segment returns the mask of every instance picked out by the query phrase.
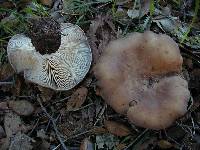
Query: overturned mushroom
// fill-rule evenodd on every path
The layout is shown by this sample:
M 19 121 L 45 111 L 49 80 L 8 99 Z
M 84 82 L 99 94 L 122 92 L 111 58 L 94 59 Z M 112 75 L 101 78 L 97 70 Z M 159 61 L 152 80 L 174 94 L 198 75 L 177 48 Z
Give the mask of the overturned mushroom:
M 49 54 L 44 54 L 37 51 L 35 47 L 34 47 L 30 38 L 23 34 L 18 34 L 12 37 L 9 41 L 7 48 L 8 57 L 11 64 L 16 71 L 17 72 L 24 72 L 24 78 L 32 82 L 40 85 L 46 87 L 56 90 L 67 90 L 72 88 L 78 84 L 85 76 L 89 70 L 91 64 L 92 58 L 91 50 L 87 41 L 87 38 L 81 28 L 76 25 L 69 23 L 61 23 L 60 27 L 61 37 L 61 42 L 60 46 L 57 51 Z
M 168 35 L 158 34 L 148 31 L 144 33 L 134 33 L 125 38 L 114 41 L 109 44 L 95 67 L 94 72 L 98 80 L 98 85 L 100 89 L 100 94 L 110 106 L 119 113 L 127 115 L 129 120 L 136 125 L 147 128 L 156 129 L 162 129 L 168 127 L 178 118 L 184 115 L 187 111 L 187 106 L 190 95 L 187 82 L 180 75 L 182 67 L 182 58 L 178 46 Z

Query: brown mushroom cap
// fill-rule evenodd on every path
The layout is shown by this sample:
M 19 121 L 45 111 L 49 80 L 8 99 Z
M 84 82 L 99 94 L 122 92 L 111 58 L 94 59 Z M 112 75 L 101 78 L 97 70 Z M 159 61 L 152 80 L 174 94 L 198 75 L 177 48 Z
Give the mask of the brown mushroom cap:
M 134 33 L 125 38 L 114 41 L 109 44 L 95 67 L 94 72 L 98 80 L 98 85 L 100 89 L 100 94 L 110 106 L 119 113 L 128 115 L 129 120 L 136 125 L 147 128 L 156 129 L 162 129 L 169 126 L 178 118 L 187 112 L 187 105 L 190 95 L 187 83 L 180 75 L 182 67 L 182 58 L 180 54 L 180 51 L 177 45 L 169 36 L 162 34 L 158 34 L 148 31 L 144 33 Z

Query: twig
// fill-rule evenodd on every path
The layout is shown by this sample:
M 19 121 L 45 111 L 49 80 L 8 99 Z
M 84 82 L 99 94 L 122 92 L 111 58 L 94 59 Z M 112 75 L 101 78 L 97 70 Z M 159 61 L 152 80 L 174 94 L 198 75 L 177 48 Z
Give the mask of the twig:
M 27 98 L 31 99 L 34 99 L 36 97 L 32 96 L 28 96 L 22 95 L 21 96 L 17 96 L 15 97 L 20 98 L 29 99 Z
M 72 110 L 68 110 L 72 112 L 73 112 L 81 110 L 86 108 L 92 105 L 94 105 L 94 103 L 91 103 L 82 107 L 77 108 Z
M 38 124 L 40 120 L 41 119 L 37 119 L 36 123 L 35 124 L 32 129 L 28 134 L 30 136 L 38 125 Z
M 99 114 L 97 119 L 94 124 L 95 127 L 96 125 L 101 118 L 105 110 L 107 105 L 105 103 Z
M 66 142 L 66 141 L 77 137 L 84 134 L 91 132 L 93 129 L 91 129 L 86 131 L 85 131 L 70 137 L 65 139 L 64 142 Z M 62 145 L 60 144 L 56 146 L 53 150 L 56 150 Z
M 176 123 L 176 124 L 181 127 L 184 131 L 192 136 L 193 136 L 192 133 L 193 133 L 191 128 L 189 126 L 185 125 L 183 127 L 182 121 L 180 124 L 177 120 Z
M 180 150 L 181 148 L 183 146 L 171 137 L 169 136 L 168 135 L 165 129 L 164 128 L 164 132 L 167 138 L 176 144 L 179 148 Z M 185 147 L 185 144 L 184 145 Z
M 51 123 L 51 120 L 49 119 L 46 127 L 45 129 L 46 133 Z M 54 116 L 54 112 L 53 114 L 50 115 L 53 116 Z
M 129 144 L 125 149 L 126 150 L 127 150 L 139 139 L 150 129 L 146 129 L 134 139 L 134 141 Z
M 66 136 L 64 137 L 68 139 L 65 140 L 65 141 L 75 138 L 84 134 L 89 133 L 94 130 L 92 129 L 85 131 L 80 133 L 67 138 Z
M 193 138 L 196 133 L 195 128 L 195 124 L 192 116 L 191 115 L 191 120 L 193 129 L 192 136 L 193 134 Z
M 57 137 L 60 142 L 60 143 L 62 146 L 64 150 L 68 150 L 61 138 L 61 135 L 60 137 L 59 132 L 57 128 L 56 124 L 54 120 L 48 113 L 46 110 L 46 109 L 43 105 L 41 101 L 39 95 L 37 99 L 37 100 L 39 103 L 42 109 L 46 114 L 51 121 L 53 125 L 53 127 L 57 136 Z
M 113 2 L 110 2 L 112 1 L 105 3 L 97 7 L 97 9 L 99 9 L 108 5 Z
M 75 13 L 71 13 L 61 12 L 62 15 L 66 15 L 77 16 L 81 14 Z
M 51 104 L 53 104 L 60 103 L 66 100 L 67 100 L 72 96 L 67 96 L 69 97 L 66 97 L 62 99 L 56 101 Z
M 13 85 L 13 82 L 0 82 L 0 85 Z
M 50 125 L 51 119 L 47 126 L 45 130 L 46 131 L 47 131 Z M 54 118 L 55 122 L 56 123 L 60 116 L 60 113 L 56 118 L 55 120 Z
M 192 59 L 196 62 L 199 67 L 200 65 L 200 56 L 196 54 L 195 53 L 195 52 L 189 50 L 182 45 L 180 43 L 179 46 L 181 48 L 181 52 L 185 53 L 186 54 L 192 58 L 190 59 Z
M 193 138 L 196 133 L 196 129 L 194 121 L 192 115 L 190 118 L 191 120 L 192 126 L 185 125 L 181 122 L 180 124 L 177 120 L 176 123 L 176 124 L 180 126 L 183 130 L 189 134 L 191 134 L 189 135 Z
M 189 125 L 186 125 L 182 124 L 180 125 L 184 127 L 194 128 L 195 130 L 198 129 L 196 130 L 200 129 L 200 127 L 196 125 L 195 126 L 191 125 L 193 126 Z M 177 124 L 178 126 L 178 123 Z

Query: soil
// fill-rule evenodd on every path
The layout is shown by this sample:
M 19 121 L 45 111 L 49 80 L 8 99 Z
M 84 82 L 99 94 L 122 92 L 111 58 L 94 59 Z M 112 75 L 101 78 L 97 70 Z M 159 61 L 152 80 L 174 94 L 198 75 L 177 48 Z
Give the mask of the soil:
M 31 20 L 31 24 L 29 28 L 28 36 L 31 38 L 32 42 L 38 52 L 39 51 L 41 55 L 45 54 L 49 54 L 53 53 L 57 51 L 60 45 L 61 41 L 60 26 L 58 22 L 51 18 L 41 18 L 37 19 L 33 19 Z

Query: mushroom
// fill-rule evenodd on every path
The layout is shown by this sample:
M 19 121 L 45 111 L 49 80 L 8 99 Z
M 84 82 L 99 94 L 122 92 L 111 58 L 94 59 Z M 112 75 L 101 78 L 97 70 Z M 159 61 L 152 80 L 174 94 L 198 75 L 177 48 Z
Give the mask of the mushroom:
M 169 36 L 162 34 L 157 34 L 150 31 L 147 31 L 143 33 L 133 33 L 122 39 L 120 39 L 110 42 L 94 68 L 94 73 L 98 81 L 98 86 L 100 90 L 100 94 L 103 98 L 116 112 L 127 115 L 128 119 L 133 123 L 138 126 L 157 130 L 167 128 L 178 118 L 184 115 L 187 111 L 187 106 L 190 96 L 187 81 L 181 76 L 182 64 L 183 60 L 177 45 Z
M 56 52 L 49 54 L 42 54 L 35 49 L 30 38 L 23 34 L 19 34 L 15 35 L 9 40 L 7 48 L 7 52 L 9 61 L 13 68 L 18 72 L 24 72 L 24 78 L 29 81 L 40 85 L 46 87 L 56 90 L 68 90 L 76 86 L 80 82 L 81 82 L 89 70 L 91 63 L 92 59 L 92 55 L 90 47 L 87 41 L 87 38 L 82 30 L 79 26 L 68 23 L 61 23 L 60 26 L 61 38 L 61 42 L 60 46 Z

